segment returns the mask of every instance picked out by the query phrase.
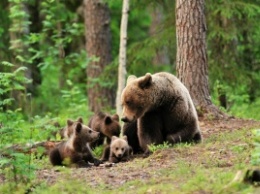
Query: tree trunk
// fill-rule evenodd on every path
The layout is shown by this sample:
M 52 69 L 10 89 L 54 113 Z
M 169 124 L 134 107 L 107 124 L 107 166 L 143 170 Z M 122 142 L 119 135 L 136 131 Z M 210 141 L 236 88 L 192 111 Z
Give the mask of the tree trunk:
M 28 6 L 29 14 L 29 19 L 31 23 L 30 28 L 30 33 L 40 33 L 42 29 L 42 25 L 40 13 L 40 1 L 34 1 L 36 2 L 26 5 Z M 28 92 L 32 93 L 32 95 L 37 95 L 37 89 L 35 88 L 41 84 L 42 80 L 40 69 L 38 66 L 42 61 L 41 59 L 37 58 L 33 60 L 32 64 L 30 64 L 28 65 L 31 72 L 32 84 L 30 88 L 27 88 Z M 37 50 L 40 50 L 41 45 L 39 43 L 35 43 L 29 46 L 32 47 Z
M 112 61 L 111 50 L 111 43 L 110 20 L 110 15 L 109 10 L 107 5 L 100 0 L 84 0 L 84 6 L 85 28 L 86 46 L 86 50 L 88 57 L 92 60 L 87 66 L 87 71 L 86 69 L 87 77 L 87 90 L 90 110 L 94 112 L 98 112 L 107 107 L 111 108 L 114 104 L 112 90 L 101 86 L 100 78 L 101 74 L 105 67 Z
M 22 40 L 25 36 L 29 34 L 29 27 L 26 23 L 28 20 L 28 9 L 27 4 L 23 3 L 13 2 L 9 2 L 10 17 L 11 23 L 9 30 L 10 44 L 10 48 L 8 49 L 12 50 L 12 56 L 11 60 L 10 60 L 12 64 L 16 64 L 12 71 L 22 66 L 27 66 L 28 69 L 25 72 L 24 76 L 28 79 L 32 79 L 32 71 L 28 65 L 24 65 L 24 62 L 20 58 L 28 55 L 28 51 L 27 53 L 28 48 L 27 47 Z M 27 107 L 26 100 L 26 91 L 12 89 L 10 95 L 15 99 L 13 102 L 13 106 L 16 107 L 20 107 L 26 110 L 28 106 Z M 18 13 L 18 15 L 14 14 L 16 12 L 15 11 L 11 9 L 15 7 L 17 11 L 25 13 L 24 14 L 22 18 Z M 28 84 L 23 87 L 27 88 L 32 88 L 32 84 Z
M 149 32 L 150 36 L 154 36 L 156 34 L 161 31 L 162 26 L 161 25 L 163 22 L 164 16 L 162 7 L 158 6 L 155 7 L 153 6 L 149 9 L 151 17 L 151 22 Z M 156 66 L 164 65 L 166 64 L 170 64 L 170 60 L 168 54 L 168 49 L 165 45 L 164 47 L 156 49 L 154 56 L 152 60 L 152 64 Z
M 192 0 L 194 1 L 176 0 L 176 24 L 177 46 L 177 62 L 176 60 L 177 75 L 180 80 L 186 86 L 190 92 L 192 98 L 196 108 L 198 110 L 199 116 L 205 115 L 215 118 L 219 118 L 225 116 L 217 107 L 213 105 L 210 95 L 208 77 L 208 66 L 206 52 L 206 26 L 204 8 L 205 4 L 204 0 Z
M 122 114 L 121 99 L 121 94 L 125 86 L 126 78 L 126 53 L 127 35 L 127 26 L 128 20 L 129 4 L 129 0 L 125 0 L 123 1 L 122 14 L 120 30 L 120 39 L 119 58 L 118 77 L 118 86 L 116 102 L 117 114 L 120 115 Z

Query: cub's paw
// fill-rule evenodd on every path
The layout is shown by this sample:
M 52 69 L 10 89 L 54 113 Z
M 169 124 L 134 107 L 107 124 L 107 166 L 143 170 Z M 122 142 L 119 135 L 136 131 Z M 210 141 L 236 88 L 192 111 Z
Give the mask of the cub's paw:
M 96 159 L 94 159 L 94 166 L 100 166 L 98 165 L 103 164 L 103 161 Z
M 152 153 L 149 149 L 147 150 L 143 153 L 143 158 L 145 158 L 149 157 Z

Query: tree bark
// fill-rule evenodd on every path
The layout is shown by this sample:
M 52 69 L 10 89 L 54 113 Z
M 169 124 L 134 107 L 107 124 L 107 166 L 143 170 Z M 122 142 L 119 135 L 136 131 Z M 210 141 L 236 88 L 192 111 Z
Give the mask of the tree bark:
M 91 111 L 96 112 L 107 107 L 112 108 L 114 105 L 112 90 L 102 87 L 100 79 L 99 79 L 105 67 L 106 66 L 111 63 L 112 59 L 111 50 L 111 43 L 110 20 L 110 15 L 108 6 L 100 0 L 84 0 L 84 9 L 85 27 L 86 47 L 86 51 L 89 59 L 91 57 L 91 62 L 87 66 L 86 72 L 87 74 L 87 91 L 89 103 L 89 107 Z
M 122 14 L 120 30 L 120 40 L 119 57 L 118 76 L 118 85 L 116 102 L 117 114 L 120 115 L 122 114 L 121 99 L 121 94 L 125 86 L 126 78 L 126 73 L 127 75 L 126 68 L 126 55 L 127 35 L 127 26 L 128 20 L 129 4 L 129 0 L 125 0 L 123 1 Z
M 208 115 L 212 118 L 219 118 L 225 116 L 217 107 L 213 105 L 210 95 L 208 77 L 208 66 L 206 52 L 206 26 L 204 9 L 205 5 L 205 0 L 195 0 L 191 1 L 181 0 L 176 0 L 176 24 L 177 46 L 177 59 L 176 63 L 177 75 L 181 81 L 188 89 L 190 93 L 196 108 L 198 110 L 199 116 Z

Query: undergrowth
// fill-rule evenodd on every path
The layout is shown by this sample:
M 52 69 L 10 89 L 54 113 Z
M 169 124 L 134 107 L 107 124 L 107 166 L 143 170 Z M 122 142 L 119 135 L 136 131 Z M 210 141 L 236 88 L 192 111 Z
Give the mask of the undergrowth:
M 157 147 L 155 152 L 147 158 L 136 158 L 129 162 L 109 168 L 89 169 L 74 170 L 60 167 L 56 168 L 57 178 L 56 182 L 46 181 L 41 181 L 36 179 L 22 189 L 18 193 L 29 190 L 33 193 L 76 193 L 104 193 L 108 194 L 113 193 L 128 193 L 132 194 L 153 193 L 220 193 L 239 193 L 243 194 L 252 193 L 257 193 L 259 188 L 243 182 L 243 178 L 247 169 L 256 168 L 255 164 L 247 162 L 254 159 L 250 157 L 251 153 L 255 152 L 255 147 L 251 146 L 251 141 L 253 137 L 249 135 L 248 129 L 242 129 L 231 132 L 225 132 L 221 135 L 215 134 L 205 142 L 191 146 L 187 144 L 181 144 L 177 146 L 169 147 L 166 145 Z M 117 176 L 122 183 L 115 182 L 113 185 L 106 183 L 106 179 L 113 179 L 117 180 Z M 5 184 L 0 187 L 0 191 L 6 191 L 6 186 Z M 46 163 L 44 169 L 49 169 L 50 165 Z M 102 174 L 110 174 L 111 176 L 102 176 Z M 236 140 L 240 138 L 239 145 Z

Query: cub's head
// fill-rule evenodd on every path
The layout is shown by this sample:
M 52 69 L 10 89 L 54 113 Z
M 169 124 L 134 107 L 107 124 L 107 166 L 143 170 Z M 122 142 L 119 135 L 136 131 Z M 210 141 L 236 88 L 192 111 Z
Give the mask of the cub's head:
M 74 131 L 75 127 L 75 123 L 82 123 L 83 125 L 83 120 L 80 116 L 76 121 L 74 121 L 70 119 L 67 120 L 67 123 L 65 127 L 64 127 L 60 130 L 60 134 L 62 139 L 65 138 L 69 138 L 72 134 Z
M 75 135 L 76 137 L 81 139 L 85 141 L 87 142 L 85 143 L 90 143 L 95 141 L 99 138 L 100 134 L 100 133 L 93 130 L 87 126 L 80 123 L 77 123 L 75 130 Z
M 119 121 L 119 116 L 116 114 L 111 116 L 110 115 L 106 115 L 104 118 L 103 122 L 102 133 L 104 133 L 107 137 L 112 138 L 112 136 L 119 136 L 121 131 L 121 127 Z
M 150 92 L 150 87 L 152 84 L 152 75 L 148 72 L 146 75 L 139 78 L 137 78 L 134 76 L 129 76 L 127 80 L 127 84 L 122 93 L 121 97 L 121 101 L 123 108 L 123 115 L 121 120 L 125 122 L 130 122 L 137 119 L 142 116 L 143 116 L 145 112 L 146 112 L 150 105 L 151 99 L 150 101 L 151 95 L 150 97 L 151 90 Z
M 122 158 L 124 155 L 124 153 L 128 151 L 129 147 L 127 139 L 127 136 L 124 136 L 121 138 L 114 136 L 112 136 L 112 139 L 110 147 L 110 152 L 118 158 Z
M 87 126 L 83 124 L 83 121 L 81 117 L 80 120 L 75 121 L 67 120 L 67 125 L 68 133 L 69 137 L 72 137 L 73 135 L 78 139 L 82 139 L 82 141 L 88 142 L 92 142 L 98 139 L 100 135 L 100 133 L 93 130 Z

